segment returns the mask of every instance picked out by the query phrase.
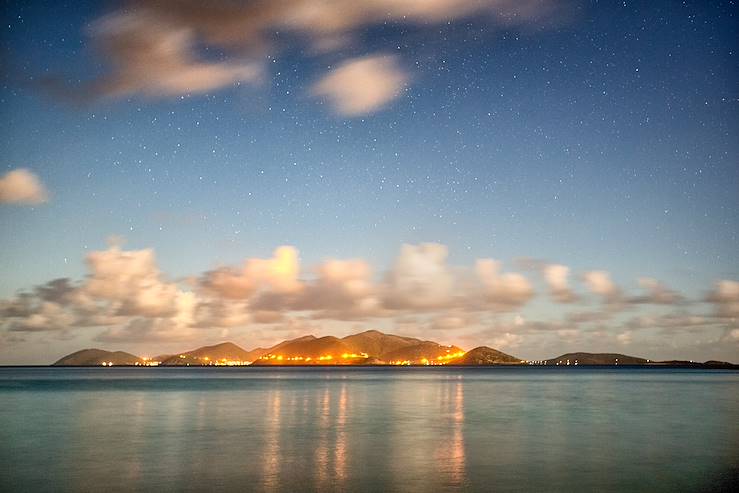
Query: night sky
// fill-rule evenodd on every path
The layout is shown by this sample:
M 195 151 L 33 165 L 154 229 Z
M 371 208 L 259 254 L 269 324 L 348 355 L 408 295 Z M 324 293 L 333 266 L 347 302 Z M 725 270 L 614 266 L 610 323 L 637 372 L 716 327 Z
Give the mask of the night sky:
M 339 336 L 372 328 L 471 348 L 483 344 L 532 360 L 574 351 L 618 352 L 655 359 L 739 360 L 739 166 L 736 3 L 732 1 L 591 2 L 416 0 L 279 0 L 259 2 L 141 1 L 127 2 L 9 2 L 2 7 L 0 127 L 0 364 L 45 363 L 85 346 L 153 355 L 231 339 L 247 349 L 306 334 Z

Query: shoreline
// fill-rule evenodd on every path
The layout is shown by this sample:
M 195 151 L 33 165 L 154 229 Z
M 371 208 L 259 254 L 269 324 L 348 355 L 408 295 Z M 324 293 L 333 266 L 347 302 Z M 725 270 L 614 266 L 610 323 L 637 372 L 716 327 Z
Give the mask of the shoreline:
M 411 369 L 428 369 L 433 371 L 446 368 L 457 369 L 491 369 L 558 369 L 576 370 L 581 369 L 625 369 L 629 370 L 640 369 L 650 370 L 669 369 L 714 370 L 732 370 L 739 371 L 739 365 L 734 364 L 722 365 L 718 364 L 707 365 L 703 363 L 668 364 L 653 363 L 644 365 L 539 365 L 517 364 L 481 365 L 260 365 L 256 366 L 248 365 L 174 365 L 168 366 L 116 365 L 111 366 L 89 365 L 0 365 L 0 369 L 26 368 L 83 369 L 97 368 L 106 370 L 114 368 L 159 369 L 165 370 L 170 369 L 247 369 L 253 370 L 284 369 L 298 369 L 302 370 L 311 369 L 329 370 L 364 369 L 384 369 L 401 371 Z

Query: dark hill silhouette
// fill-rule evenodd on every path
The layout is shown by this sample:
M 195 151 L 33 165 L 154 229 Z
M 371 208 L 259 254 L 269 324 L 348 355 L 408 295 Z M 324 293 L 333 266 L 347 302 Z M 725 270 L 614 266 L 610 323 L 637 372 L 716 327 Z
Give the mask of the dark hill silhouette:
M 556 358 L 546 360 L 546 365 L 567 365 L 567 360 L 571 366 L 575 364 L 582 365 L 645 365 L 649 361 L 643 358 L 614 353 L 596 353 L 576 352 L 564 354 Z
M 232 342 L 225 342 L 216 345 L 206 346 L 174 355 L 162 361 L 161 364 L 166 366 L 201 365 L 209 365 L 216 361 L 239 361 L 246 362 L 258 358 L 261 354 L 255 354 L 251 351 L 247 351 Z
M 95 348 L 81 350 L 66 356 L 53 363 L 53 366 L 100 366 L 104 363 L 111 363 L 114 365 L 129 365 L 142 364 L 143 360 L 136 356 L 126 352 L 118 351 L 113 352 Z
M 452 360 L 447 364 L 454 365 L 485 365 L 508 364 L 520 364 L 521 360 L 518 358 L 486 346 L 479 346 L 467 352 L 461 357 Z

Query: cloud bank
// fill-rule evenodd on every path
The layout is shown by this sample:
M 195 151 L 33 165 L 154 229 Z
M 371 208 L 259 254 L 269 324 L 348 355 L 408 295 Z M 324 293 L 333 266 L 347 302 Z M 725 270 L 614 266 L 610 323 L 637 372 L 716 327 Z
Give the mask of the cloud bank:
M 115 244 L 86 255 L 87 274 L 82 280 L 56 279 L 0 301 L 0 338 L 7 343 L 20 343 L 25 336 L 52 334 L 65 338 L 86 334 L 86 338 L 108 343 L 152 343 L 202 341 L 205 334 L 215 331 L 221 339 L 235 329 L 274 339 L 342 326 L 355 330 L 379 326 L 395 332 L 423 337 L 431 330 L 440 337 L 513 349 L 559 340 L 572 344 L 615 344 L 630 347 L 644 344 L 644 334 L 651 333 L 694 339 L 699 334 L 714 334 L 711 344 L 739 349 L 739 281 L 719 280 L 703 299 L 690 300 L 652 278 L 640 278 L 642 294 L 630 295 L 614 284 L 608 271 L 591 271 L 571 276 L 569 266 L 541 262 L 537 271 L 544 288 L 537 297 L 536 279 L 505 270 L 501 260 L 480 258 L 468 266 L 449 265 L 447 246 L 436 243 L 404 244 L 387 271 L 376 271 L 365 259 L 327 259 L 313 266 L 302 267 L 298 248 L 281 245 L 268 258 L 247 258 L 238 266 L 225 266 L 183 279 L 171 279 L 159 269 L 153 249 L 126 250 Z M 564 316 L 537 320 L 524 313 L 530 303 L 541 308 L 543 302 L 551 314 L 566 309 Z

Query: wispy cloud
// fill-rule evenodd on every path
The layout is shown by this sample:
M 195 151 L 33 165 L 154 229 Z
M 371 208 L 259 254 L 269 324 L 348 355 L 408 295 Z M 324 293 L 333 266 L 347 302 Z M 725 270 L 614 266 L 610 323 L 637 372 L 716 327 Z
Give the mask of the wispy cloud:
M 374 112 L 394 99 L 411 78 L 395 57 L 370 55 L 361 47 L 362 33 L 369 27 L 390 22 L 430 29 L 437 24 L 452 22 L 475 15 L 489 25 L 510 28 L 544 25 L 548 19 L 559 17 L 562 3 L 551 0 L 478 0 L 473 2 L 458 0 L 421 0 L 399 1 L 376 0 L 277 0 L 248 2 L 184 0 L 165 2 L 154 0 L 131 0 L 91 23 L 88 35 L 107 65 L 107 71 L 97 78 L 80 85 L 65 86 L 57 80 L 47 80 L 49 87 L 76 100 L 82 99 L 118 97 L 139 94 L 150 97 L 162 97 L 209 92 L 242 83 L 259 84 L 268 79 L 266 60 L 277 58 L 282 51 L 300 52 L 304 57 L 330 57 L 334 67 L 308 90 L 311 94 L 327 98 L 332 108 L 342 115 L 353 116 Z M 342 50 L 351 43 L 354 56 L 344 60 Z

